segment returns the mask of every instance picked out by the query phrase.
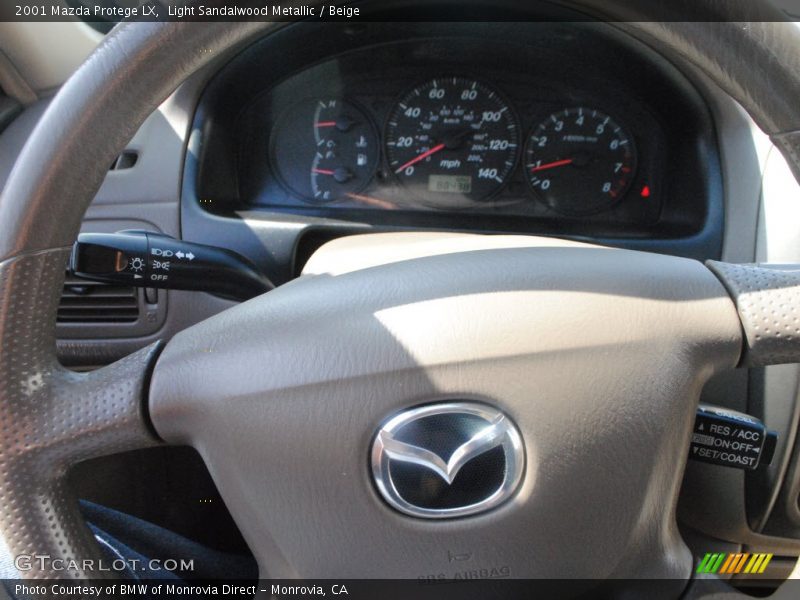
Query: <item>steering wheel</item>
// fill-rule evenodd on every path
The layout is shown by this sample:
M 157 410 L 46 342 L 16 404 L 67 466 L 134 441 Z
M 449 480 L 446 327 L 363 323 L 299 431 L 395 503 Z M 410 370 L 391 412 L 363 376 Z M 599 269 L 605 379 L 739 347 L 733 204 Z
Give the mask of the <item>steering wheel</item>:
M 451 571 L 451 556 L 470 554 L 473 568 L 502 568 L 516 578 L 690 578 L 692 558 L 677 530 L 675 507 L 700 390 L 713 373 L 739 366 L 800 362 L 800 275 L 763 267 L 711 263 L 539 238 L 474 236 L 366 236 L 333 243 L 312 259 L 305 276 L 183 331 L 162 347 L 156 344 L 89 374 L 62 369 L 55 357 L 55 317 L 67 257 L 84 213 L 109 165 L 146 117 L 189 75 L 212 59 L 280 26 L 266 23 L 138 23 L 117 27 L 57 94 L 20 156 L 0 201 L 0 524 L 5 558 L 35 553 L 66 560 L 99 558 L 99 551 L 64 480 L 69 466 L 88 458 L 161 443 L 190 444 L 199 451 L 258 562 L 262 577 L 410 578 Z M 375 483 L 369 452 L 392 452 L 391 420 L 411 409 L 441 404 L 486 407 L 515 426 L 524 462 L 508 500 L 486 512 L 453 519 L 424 519 L 388 507 Z M 800 38 L 792 24 L 766 23 L 650 23 L 617 25 L 694 63 L 743 105 L 800 174 Z M 58 572 L 48 564 L 18 574 L 22 577 L 100 577 L 98 572 Z

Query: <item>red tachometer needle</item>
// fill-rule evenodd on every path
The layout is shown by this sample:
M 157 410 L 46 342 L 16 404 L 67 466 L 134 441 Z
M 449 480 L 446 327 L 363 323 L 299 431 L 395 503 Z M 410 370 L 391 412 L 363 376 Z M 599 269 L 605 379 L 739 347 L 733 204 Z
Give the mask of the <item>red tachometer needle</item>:
M 572 163 L 574 159 L 567 159 L 559 160 L 552 162 L 536 166 L 531 169 L 531 172 L 535 172 L 548 169 L 567 165 Z
M 336 121 L 325 121 L 321 122 L 316 122 L 315 125 L 316 128 L 328 127 L 332 127 L 336 126 Z
M 445 148 L 445 144 L 441 143 L 422 153 L 418 155 L 401 166 L 395 170 L 395 173 L 398 173 L 415 164 L 421 161 L 435 153 Z
M 333 175 L 336 173 L 332 170 L 313 168 L 312 173 L 324 175 Z

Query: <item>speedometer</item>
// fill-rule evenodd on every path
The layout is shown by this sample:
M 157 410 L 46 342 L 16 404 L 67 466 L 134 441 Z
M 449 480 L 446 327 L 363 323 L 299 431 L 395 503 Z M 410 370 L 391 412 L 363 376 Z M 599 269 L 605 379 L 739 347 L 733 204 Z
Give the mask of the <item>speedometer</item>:
M 499 93 L 483 83 L 460 77 L 436 78 L 417 86 L 405 94 L 391 112 L 386 129 L 386 154 L 390 171 L 417 197 L 441 207 L 460 207 L 489 198 L 504 185 L 512 172 L 517 158 L 519 139 L 519 128 L 514 114 Z

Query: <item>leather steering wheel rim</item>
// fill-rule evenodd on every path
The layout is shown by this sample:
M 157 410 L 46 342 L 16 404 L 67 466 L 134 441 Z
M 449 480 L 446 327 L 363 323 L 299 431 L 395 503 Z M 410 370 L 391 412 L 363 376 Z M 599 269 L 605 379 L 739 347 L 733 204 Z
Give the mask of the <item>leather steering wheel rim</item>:
M 267 23 L 195 23 L 133 23 L 116 28 L 59 92 L 24 148 L 6 186 L 0 204 L 0 488 L 3 504 L 0 523 L 6 558 L 35 552 L 65 559 L 99 558 L 99 552 L 63 480 L 68 466 L 88 458 L 160 443 L 145 414 L 144 401 L 158 348 L 154 345 L 94 373 L 78 374 L 60 368 L 55 357 L 55 316 L 68 253 L 85 211 L 104 178 L 107 167 L 144 120 L 187 77 L 214 58 L 280 25 Z M 800 56 L 800 35 L 793 26 L 760 21 L 743 27 L 732 23 L 647 23 L 619 25 L 642 39 L 660 44 L 694 63 L 744 106 L 783 152 L 796 175 L 800 176 Z M 65 576 L 46 567 L 18 573 L 22 577 Z M 604 5 L 602 13 L 613 20 L 614 9 Z M 95 573 L 70 572 L 70 576 L 99 576 Z M 723 11 L 724 3 L 708 2 Z

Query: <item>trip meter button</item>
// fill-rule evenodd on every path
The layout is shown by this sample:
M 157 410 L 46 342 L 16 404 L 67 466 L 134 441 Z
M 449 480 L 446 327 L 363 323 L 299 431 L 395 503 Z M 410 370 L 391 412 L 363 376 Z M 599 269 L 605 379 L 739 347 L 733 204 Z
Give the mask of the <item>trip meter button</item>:
M 404 95 L 391 112 L 387 125 L 385 140 L 387 161 L 390 169 L 401 183 L 417 198 L 441 208 L 466 207 L 491 197 L 506 183 L 516 163 L 519 141 L 519 129 L 516 118 L 506 101 L 494 90 L 485 84 L 467 78 L 442 77 L 418 85 Z

